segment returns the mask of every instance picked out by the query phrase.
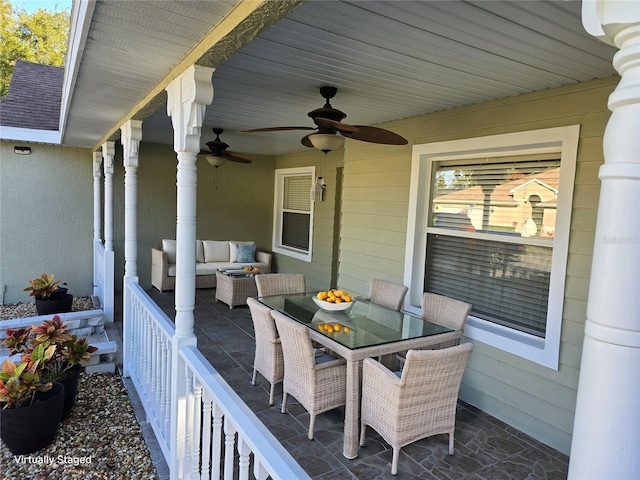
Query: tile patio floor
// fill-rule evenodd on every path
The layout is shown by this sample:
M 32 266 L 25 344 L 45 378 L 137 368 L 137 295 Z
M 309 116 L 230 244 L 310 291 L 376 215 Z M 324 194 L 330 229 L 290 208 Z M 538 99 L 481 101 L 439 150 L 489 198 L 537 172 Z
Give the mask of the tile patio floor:
M 524 480 L 567 479 L 568 457 L 477 409 L 460 401 L 458 406 L 455 441 L 455 455 L 449 457 L 447 436 L 441 435 L 421 440 L 402 449 L 397 478 L 390 475 L 391 448 L 372 430 L 368 429 L 367 443 L 355 460 L 348 460 L 342 454 L 343 409 L 337 409 L 318 416 L 316 420 L 315 440 L 307 440 L 308 414 L 292 397 L 288 403 L 288 414 L 280 414 L 281 388 L 276 390 L 279 394 L 273 407 L 268 406 L 268 383 L 258 374 L 258 384 L 252 388 L 250 383 L 254 349 L 253 327 L 248 307 L 242 306 L 231 309 L 226 305 L 215 300 L 215 289 L 199 289 L 196 294 L 195 331 L 198 338 L 198 348 L 292 455 L 314 479 L 368 480 L 383 479 L 494 480 L 511 479 Z M 171 319 L 175 317 L 173 292 L 161 293 L 153 289 L 147 292 Z M 161 464 L 159 470 L 161 478 L 167 478 Z

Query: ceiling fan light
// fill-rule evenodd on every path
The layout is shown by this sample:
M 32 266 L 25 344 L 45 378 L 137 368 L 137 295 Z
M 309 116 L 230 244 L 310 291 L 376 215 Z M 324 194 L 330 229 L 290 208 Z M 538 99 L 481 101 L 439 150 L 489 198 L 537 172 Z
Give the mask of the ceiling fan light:
M 316 149 L 320 150 L 325 153 L 336 149 L 342 147 L 344 140 L 345 139 L 341 136 L 333 134 L 312 134 L 307 137 L 311 143 Z
M 224 164 L 227 160 L 226 158 L 221 156 L 207 155 L 206 158 L 209 164 L 217 168 L 218 167 Z

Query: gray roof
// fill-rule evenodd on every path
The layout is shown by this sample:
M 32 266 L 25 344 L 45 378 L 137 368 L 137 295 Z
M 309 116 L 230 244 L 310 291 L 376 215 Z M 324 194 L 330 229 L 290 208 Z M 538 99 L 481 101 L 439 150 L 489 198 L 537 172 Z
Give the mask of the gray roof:
M 0 99 L 0 125 L 12 127 L 45 130 L 58 130 L 61 104 L 61 100 L 64 72 L 63 68 L 56 67 L 17 60 L 14 69 L 7 96 Z

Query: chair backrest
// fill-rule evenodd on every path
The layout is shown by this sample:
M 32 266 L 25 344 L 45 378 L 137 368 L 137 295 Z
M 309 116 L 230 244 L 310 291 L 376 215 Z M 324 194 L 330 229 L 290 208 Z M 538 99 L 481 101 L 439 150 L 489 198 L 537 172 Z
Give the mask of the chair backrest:
M 424 292 L 422 300 L 422 310 L 421 317 L 430 322 L 436 323 L 453 329 L 459 331 L 463 330 L 472 307 L 471 304 L 455 299 L 441 295 L 428 292 Z
M 273 319 L 270 313 L 271 309 L 254 298 L 248 296 L 247 302 L 253 322 L 256 340 L 256 349 L 263 344 L 276 341 L 278 337 L 277 330 Z
M 281 343 L 285 365 L 285 381 L 296 383 L 301 386 L 310 381 L 315 365 L 315 356 L 309 333 L 308 328 L 283 314 L 272 309 L 271 315 L 275 321 Z
M 276 274 L 264 274 L 256 275 L 255 278 L 257 288 L 258 296 L 278 295 L 304 293 L 306 288 L 304 274 Z
M 439 402 L 456 402 L 463 374 L 473 348 L 473 343 L 463 343 L 456 346 L 438 350 L 408 350 L 400 380 L 400 384 L 409 392 L 412 397 L 422 397 L 424 404 L 431 407 Z
M 372 279 L 371 282 L 369 298 L 371 302 L 395 310 L 400 310 L 403 304 L 404 299 L 408 289 L 406 286 L 380 279 Z

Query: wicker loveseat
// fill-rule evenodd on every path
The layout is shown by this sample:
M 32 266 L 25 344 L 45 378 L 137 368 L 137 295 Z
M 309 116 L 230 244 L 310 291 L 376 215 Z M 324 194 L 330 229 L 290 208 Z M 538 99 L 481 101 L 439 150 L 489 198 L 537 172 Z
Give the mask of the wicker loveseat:
M 255 242 L 249 242 L 202 240 L 196 240 L 196 288 L 211 288 L 216 286 L 216 270 L 239 269 L 249 265 L 259 268 L 261 272 L 271 272 L 271 254 L 256 250 Z M 175 289 L 176 259 L 176 241 L 169 239 L 162 239 L 162 248 L 152 248 L 152 258 L 151 277 L 152 285 L 161 291 L 171 290 Z

